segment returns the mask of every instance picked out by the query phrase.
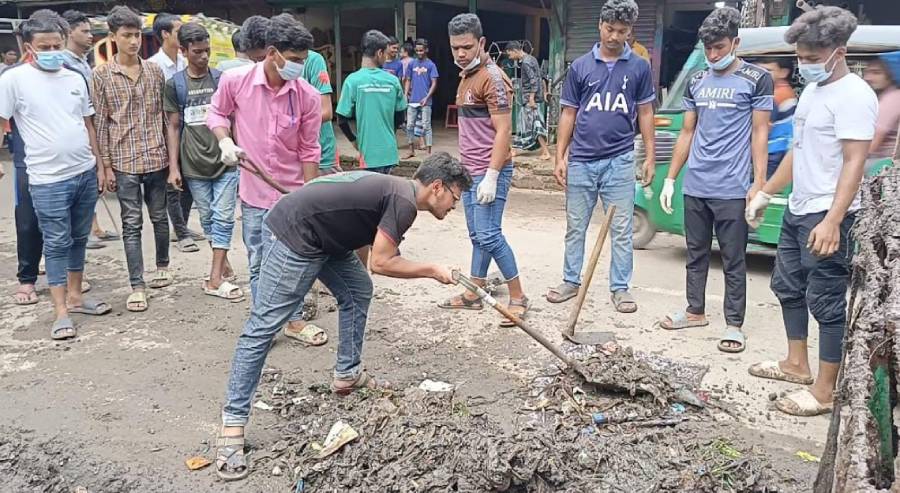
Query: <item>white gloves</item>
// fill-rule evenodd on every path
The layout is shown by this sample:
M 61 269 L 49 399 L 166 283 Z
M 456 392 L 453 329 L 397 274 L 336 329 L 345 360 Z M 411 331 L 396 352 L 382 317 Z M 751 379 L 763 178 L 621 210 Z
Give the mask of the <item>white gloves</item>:
M 674 194 L 674 186 L 675 180 L 670 178 L 666 178 L 660 196 L 660 204 L 663 211 L 667 214 L 671 215 L 673 212 L 672 205 L 672 201 Z
M 496 197 L 497 180 L 500 172 L 492 168 L 488 168 L 481 182 L 477 188 L 477 193 L 476 197 L 479 204 L 487 204 L 493 202 Z
M 229 137 L 225 137 L 219 141 L 219 147 L 221 151 L 221 158 L 223 163 L 228 166 L 232 166 L 237 165 L 240 158 L 244 153 L 244 151 L 234 143 L 233 139 Z
M 761 223 L 764 211 L 772 199 L 771 195 L 760 190 L 748 204 L 745 210 L 745 218 L 748 224 L 755 229 L 758 228 Z

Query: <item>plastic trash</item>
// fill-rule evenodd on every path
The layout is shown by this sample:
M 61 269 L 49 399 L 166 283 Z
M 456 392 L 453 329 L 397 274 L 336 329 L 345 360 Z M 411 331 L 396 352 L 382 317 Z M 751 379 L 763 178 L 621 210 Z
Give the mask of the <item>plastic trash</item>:
M 820 462 L 821 459 L 817 456 L 816 456 L 804 451 L 797 451 L 795 455 L 801 459 L 806 462 Z
M 448 383 L 439 381 L 435 381 L 427 379 L 420 383 L 419 388 L 420 389 L 427 392 L 446 392 L 453 391 L 455 387 L 453 384 Z
M 330 430 L 326 438 L 322 449 L 316 456 L 317 459 L 322 459 L 331 455 L 348 443 L 359 437 L 358 433 L 351 427 L 342 421 L 337 421 Z
M 273 407 L 265 402 L 260 400 L 258 401 L 254 402 L 253 407 L 261 410 L 269 411 L 273 409 Z
M 676 404 L 672 404 L 671 409 L 672 413 L 676 414 L 680 414 L 685 413 L 686 409 L 684 405 L 680 403 L 674 403 Z
M 210 460 L 202 456 L 197 456 L 187 459 L 185 462 L 188 469 L 192 471 L 201 469 L 211 464 Z

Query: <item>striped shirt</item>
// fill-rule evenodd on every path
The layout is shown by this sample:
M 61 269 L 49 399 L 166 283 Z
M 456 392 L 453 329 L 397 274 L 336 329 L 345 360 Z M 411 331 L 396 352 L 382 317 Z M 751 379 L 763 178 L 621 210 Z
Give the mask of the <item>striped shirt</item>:
M 164 117 L 162 103 L 164 76 L 160 66 L 141 59 L 141 71 L 136 81 L 131 79 L 114 58 L 107 63 L 95 69 L 92 76 L 94 105 L 96 110 L 95 121 L 100 151 L 104 165 L 122 173 L 133 174 L 146 174 L 168 167 L 168 159 L 164 133 Z
M 491 115 L 511 114 L 512 87 L 509 78 L 494 62 L 490 61 L 479 65 L 473 70 L 460 74 L 462 78 L 458 86 L 456 97 L 456 104 L 459 109 L 458 123 L 459 127 L 459 146 L 462 163 L 474 177 L 485 174 L 491 160 L 496 133 Z M 503 163 L 511 163 L 511 151 L 508 147 L 504 152 Z

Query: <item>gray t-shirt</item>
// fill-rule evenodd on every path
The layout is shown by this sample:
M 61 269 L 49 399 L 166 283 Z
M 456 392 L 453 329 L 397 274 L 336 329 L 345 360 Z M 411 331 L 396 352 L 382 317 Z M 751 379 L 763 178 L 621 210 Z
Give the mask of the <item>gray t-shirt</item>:
M 698 72 L 686 87 L 683 103 L 685 110 L 697 113 L 697 123 L 689 154 L 683 185 L 684 194 L 700 198 L 725 199 L 745 199 L 752 179 L 751 145 L 752 115 L 753 111 L 771 111 L 773 107 L 773 79 L 767 71 L 759 67 L 742 61 L 740 67 L 732 73 L 720 75 L 711 70 Z

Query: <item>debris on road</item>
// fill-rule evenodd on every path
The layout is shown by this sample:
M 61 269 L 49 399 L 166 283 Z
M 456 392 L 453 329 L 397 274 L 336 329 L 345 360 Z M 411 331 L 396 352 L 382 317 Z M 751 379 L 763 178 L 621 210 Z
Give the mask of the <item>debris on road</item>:
M 187 459 L 185 462 L 189 470 L 193 471 L 205 468 L 206 467 L 211 464 L 211 461 L 205 457 L 201 456 L 197 456 Z
M 429 392 L 449 392 L 454 390 L 455 386 L 451 384 L 445 382 L 435 381 L 429 379 L 425 379 L 418 387 L 418 388 L 424 391 Z

